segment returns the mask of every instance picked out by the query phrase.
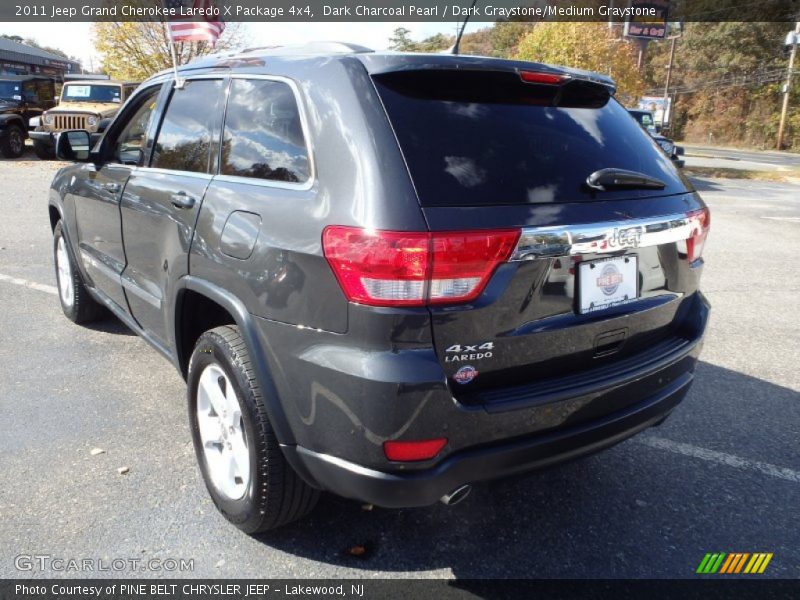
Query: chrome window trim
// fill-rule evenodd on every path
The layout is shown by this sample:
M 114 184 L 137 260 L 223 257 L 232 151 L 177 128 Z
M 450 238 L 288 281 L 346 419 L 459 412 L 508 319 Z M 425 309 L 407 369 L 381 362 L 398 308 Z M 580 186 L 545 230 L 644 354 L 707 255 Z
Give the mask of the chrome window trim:
M 284 182 L 257 178 L 229 175 L 221 173 L 221 155 L 215 180 L 222 182 L 253 185 L 257 186 L 290 190 L 306 191 L 312 188 L 316 180 L 316 169 L 306 109 L 297 83 L 288 77 L 272 75 L 238 73 L 230 75 L 231 83 L 228 92 L 225 110 L 225 115 L 227 119 L 227 112 L 233 80 L 262 80 L 279 82 L 288 85 L 294 96 L 299 115 L 302 130 L 309 164 L 309 178 L 301 183 Z M 224 141 L 225 121 L 223 119 L 221 136 Z
M 654 246 L 686 240 L 691 236 L 692 228 L 690 216 L 686 213 L 677 213 L 670 215 L 650 218 L 612 221 L 585 224 L 528 228 L 523 228 L 519 241 L 509 261 L 514 262 L 554 257 L 594 253 L 615 252 L 627 249 Z
M 136 167 L 131 167 L 131 174 L 137 174 L 141 173 L 146 174 L 159 174 L 175 176 L 181 176 L 193 178 L 201 180 L 210 181 L 214 177 L 212 174 L 172 169 L 156 168 L 152 167 L 138 166 Z

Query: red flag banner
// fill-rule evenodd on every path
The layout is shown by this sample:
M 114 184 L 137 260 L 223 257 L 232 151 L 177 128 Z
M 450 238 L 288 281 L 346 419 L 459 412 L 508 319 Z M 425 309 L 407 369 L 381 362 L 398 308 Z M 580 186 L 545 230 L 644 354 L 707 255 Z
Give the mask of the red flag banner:
M 219 10 L 214 4 L 213 0 L 164 0 L 165 8 L 175 13 L 175 17 L 170 17 L 167 24 L 170 37 L 173 42 L 194 41 L 206 41 L 214 44 L 218 40 L 225 28 L 225 24 L 219 17 Z

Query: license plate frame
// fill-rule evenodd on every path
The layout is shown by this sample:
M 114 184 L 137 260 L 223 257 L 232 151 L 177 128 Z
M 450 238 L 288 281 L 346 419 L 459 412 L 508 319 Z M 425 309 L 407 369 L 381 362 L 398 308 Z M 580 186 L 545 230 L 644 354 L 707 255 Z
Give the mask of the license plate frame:
M 576 303 L 579 314 L 586 314 L 598 312 L 636 301 L 639 296 L 638 256 L 634 254 L 628 254 L 620 256 L 609 257 L 586 261 L 582 261 L 577 264 L 578 269 Z

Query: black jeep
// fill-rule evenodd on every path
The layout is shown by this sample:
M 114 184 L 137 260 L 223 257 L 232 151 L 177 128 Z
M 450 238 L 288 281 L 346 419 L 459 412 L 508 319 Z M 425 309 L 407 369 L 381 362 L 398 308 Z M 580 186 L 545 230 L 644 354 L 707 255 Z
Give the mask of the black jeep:
M 37 117 L 55 105 L 55 81 L 48 77 L 32 75 L 8 75 L 0 77 L 0 154 L 5 158 L 18 158 L 24 153 L 24 141 L 28 136 L 29 122 L 31 118 Z

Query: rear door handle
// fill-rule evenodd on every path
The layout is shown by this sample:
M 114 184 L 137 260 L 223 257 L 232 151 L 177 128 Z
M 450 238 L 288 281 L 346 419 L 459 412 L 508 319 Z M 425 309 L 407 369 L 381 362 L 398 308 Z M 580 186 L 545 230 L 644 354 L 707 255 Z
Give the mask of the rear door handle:
M 111 193 L 117 193 L 119 192 L 121 188 L 120 184 L 111 182 L 103 184 L 103 188 L 107 191 Z
M 197 200 L 193 197 L 189 196 L 184 192 L 182 191 L 175 194 L 171 195 L 170 199 L 172 204 L 177 208 L 186 209 L 192 208 L 195 204 Z

